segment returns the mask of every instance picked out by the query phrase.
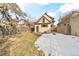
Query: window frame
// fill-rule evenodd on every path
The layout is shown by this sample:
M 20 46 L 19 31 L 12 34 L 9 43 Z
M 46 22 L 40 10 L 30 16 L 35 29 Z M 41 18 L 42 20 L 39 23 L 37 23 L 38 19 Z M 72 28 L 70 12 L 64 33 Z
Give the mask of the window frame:
M 42 27 L 48 27 L 48 24 L 41 24 Z

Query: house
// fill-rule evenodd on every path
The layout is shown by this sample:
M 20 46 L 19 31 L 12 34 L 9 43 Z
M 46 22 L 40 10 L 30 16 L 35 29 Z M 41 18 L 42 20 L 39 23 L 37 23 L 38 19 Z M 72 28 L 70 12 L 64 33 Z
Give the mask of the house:
M 50 16 L 46 13 L 44 13 L 37 21 L 36 23 L 35 21 L 35 28 L 34 26 L 35 33 L 39 33 L 50 32 L 55 28 L 54 22 L 54 18 Z
M 77 11 L 73 11 L 71 12 L 67 15 L 61 18 L 60 17 L 60 21 L 57 26 L 57 32 L 70 35 L 74 35 L 79 36 L 79 12 Z
M 69 15 L 65 15 L 67 16 L 63 16 L 62 19 L 61 17 L 59 23 L 57 25 L 57 30 L 56 28 L 57 32 L 64 34 L 72 34 L 70 32 L 71 28 L 70 30 L 71 26 L 70 28 L 70 22 L 69 24 L 70 20 L 70 16 Z
M 29 20 L 28 25 L 30 29 L 29 28 L 30 32 L 34 32 L 34 27 L 35 23 L 31 21 L 30 22 Z
M 17 27 L 18 32 L 33 32 L 34 30 L 34 23 L 26 20 L 20 20 L 19 22 L 18 20 Z
M 71 34 L 74 35 L 79 36 L 79 12 L 74 12 L 74 13 L 70 19 L 71 30 Z
M 27 22 L 28 24 L 28 22 L 24 20 L 20 20 L 17 22 L 17 26 L 16 27 L 18 32 L 29 32 L 29 28 Z

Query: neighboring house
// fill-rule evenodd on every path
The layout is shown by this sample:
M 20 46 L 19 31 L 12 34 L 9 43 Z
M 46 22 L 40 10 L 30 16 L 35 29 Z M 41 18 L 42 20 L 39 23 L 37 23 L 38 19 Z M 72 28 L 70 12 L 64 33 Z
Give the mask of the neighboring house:
M 60 17 L 60 21 L 57 25 L 57 32 L 65 34 L 71 34 L 70 31 L 71 30 L 70 27 L 70 17 L 71 16 L 67 15 L 65 16 L 61 18 Z
M 30 32 L 34 32 L 34 27 L 35 23 L 31 21 L 30 22 L 29 20 L 28 25 L 30 29 L 29 28 Z
M 17 31 L 20 32 L 29 32 L 29 27 L 27 25 L 27 21 L 23 20 L 19 20 L 21 21 L 18 21 L 16 28 L 17 26 Z
M 34 23 L 32 22 L 30 22 L 26 20 L 20 20 L 19 22 L 18 20 L 17 27 L 18 32 L 33 32 L 34 30 Z
M 57 32 L 70 35 L 74 35 L 79 36 L 79 12 L 75 11 L 72 11 L 72 12 L 65 16 L 61 18 L 60 17 L 60 22 L 58 24 L 57 28 Z
M 41 18 L 39 18 L 37 22 L 35 24 L 35 29 L 34 27 L 35 33 L 39 33 L 50 32 L 55 28 L 54 23 L 54 18 L 50 16 L 46 13 L 44 13 Z
M 79 12 L 75 12 L 77 13 L 74 13 L 70 19 L 72 20 L 70 20 L 71 30 L 71 34 L 74 35 L 79 36 Z

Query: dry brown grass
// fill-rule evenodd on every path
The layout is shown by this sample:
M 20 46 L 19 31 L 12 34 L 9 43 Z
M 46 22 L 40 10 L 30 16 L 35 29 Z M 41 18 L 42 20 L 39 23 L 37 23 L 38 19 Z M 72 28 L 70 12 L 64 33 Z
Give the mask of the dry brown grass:
M 20 33 L 22 34 L 18 34 L 14 37 L 16 38 L 11 38 L 9 39 L 15 42 L 11 43 L 14 45 L 11 45 L 10 52 L 11 52 L 10 55 L 17 56 L 25 56 L 23 55 L 30 56 L 40 56 L 44 55 L 42 51 L 38 51 L 36 47 L 35 48 L 34 43 L 38 37 L 38 36 L 35 35 L 31 33 Z

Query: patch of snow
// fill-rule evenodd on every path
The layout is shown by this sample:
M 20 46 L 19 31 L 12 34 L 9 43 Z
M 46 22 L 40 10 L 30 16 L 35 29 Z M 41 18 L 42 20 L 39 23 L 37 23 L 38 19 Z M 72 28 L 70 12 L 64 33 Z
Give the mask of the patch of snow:
M 51 34 L 44 34 L 40 37 L 39 37 L 35 43 L 35 45 L 38 45 L 39 47 L 45 54 L 45 55 L 49 56 L 47 55 L 57 56 L 61 55 L 66 56 L 76 56 L 74 55 L 78 56 L 79 54 L 79 37 L 74 36 L 70 35 L 65 35 L 57 33 L 55 34 L 57 35 L 54 35 L 50 33 Z

